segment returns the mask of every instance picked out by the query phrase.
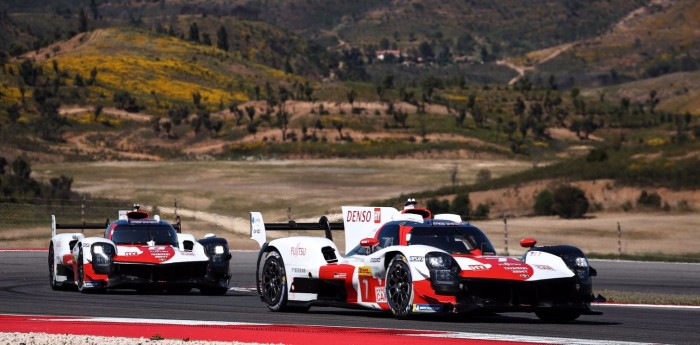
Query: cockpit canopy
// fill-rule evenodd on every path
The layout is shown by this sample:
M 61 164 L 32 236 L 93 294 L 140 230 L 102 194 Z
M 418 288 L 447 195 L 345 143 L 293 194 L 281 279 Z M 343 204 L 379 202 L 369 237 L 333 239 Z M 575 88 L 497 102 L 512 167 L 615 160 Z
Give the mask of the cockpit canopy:
M 462 225 L 458 226 L 439 227 L 423 226 L 418 226 L 413 228 L 410 233 L 409 245 L 427 245 L 441 249 L 451 254 L 473 254 L 476 249 L 480 255 L 496 255 L 495 250 L 485 234 L 475 227 L 467 225 Z
M 119 224 L 115 227 L 111 235 L 111 239 L 115 244 L 130 245 L 145 245 L 152 241 L 157 245 L 167 245 L 178 246 L 178 242 L 176 230 L 169 224 L 164 222 L 150 221 L 142 222 L 132 221 L 127 223 Z

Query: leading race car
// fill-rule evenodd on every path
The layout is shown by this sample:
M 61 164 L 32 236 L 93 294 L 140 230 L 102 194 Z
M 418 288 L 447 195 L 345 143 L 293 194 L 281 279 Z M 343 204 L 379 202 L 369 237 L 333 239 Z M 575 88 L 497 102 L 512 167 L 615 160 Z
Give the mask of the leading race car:
M 361 307 L 392 312 L 396 318 L 405 318 L 417 313 L 464 313 L 478 311 L 501 312 L 534 312 L 541 320 L 549 322 L 575 321 L 581 314 L 598 315 L 602 313 L 589 309 L 593 300 L 591 279 L 596 273 L 581 250 L 571 246 L 536 247 L 533 239 L 522 240 L 522 245 L 530 248 L 521 260 L 497 255 L 487 237 L 476 227 L 453 214 L 432 215 L 429 210 L 410 208 L 400 211 L 387 207 L 363 207 L 343 206 L 343 223 L 329 223 L 325 216 L 317 223 L 265 223 L 260 212 L 251 212 L 251 238 L 260 243 L 256 277 L 258 293 L 271 311 L 304 311 L 313 306 L 328 306 Z M 267 230 L 316 230 L 326 231 L 326 238 L 309 236 L 284 237 L 267 242 Z M 345 256 L 341 255 L 331 238 L 333 229 L 343 229 L 345 233 Z
M 49 247 L 48 263 L 50 284 L 54 291 L 75 285 L 80 292 L 99 291 L 114 288 L 151 289 L 164 289 L 172 292 L 185 293 L 196 287 L 204 294 L 221 295 L 227 293 L 230 278 L 229 267 L 231 256 L 226 240 L 210 234 L 197 242 L 192 234 L 181 234 L 169 223 L 156 216 L 152 218 L 136 204 L 133 211 L 120 211 L 119 219 L 113 223 L 91 224 L 58 224 L 52 215 L 52 237 Z M 100 229 L 104 231 L 104 237 L 86 237 L 82 232 L 57 234 L 58 229 Z

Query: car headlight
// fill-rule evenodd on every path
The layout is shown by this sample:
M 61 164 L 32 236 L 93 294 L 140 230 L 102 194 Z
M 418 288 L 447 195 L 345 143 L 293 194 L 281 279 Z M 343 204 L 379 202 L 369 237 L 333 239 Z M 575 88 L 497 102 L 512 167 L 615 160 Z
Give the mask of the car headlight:
M 453 261 L 452 257 L 449 254 L 436 252 L 431 252 L 426 255 L 426 264 L 429 269 L 448 269 L 448 270 L 452 267 Z
M 217 245 L 216 247 L 215 245 L 214 252 L 217 256 L 218 255 L 224 254 L 224 247 L 220 245 Z
M 95 254 L 104 254 L 104 250 L 102 246 L 100 245 L 95 245 L 93 248 L 94 255 Z
M 575 260 L 575 266 L 579 268 L 584 268 L 588 267 L 588 262 L 586 258 L 584 257 L 577 257 Z

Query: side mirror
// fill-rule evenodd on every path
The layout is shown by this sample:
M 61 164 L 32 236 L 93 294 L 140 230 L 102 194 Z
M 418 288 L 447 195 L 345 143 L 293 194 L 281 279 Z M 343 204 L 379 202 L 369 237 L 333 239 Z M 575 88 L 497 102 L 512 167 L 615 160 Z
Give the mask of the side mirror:
M 592 267 L 589 267 L 589 274 L 592 278 L 593 277 L 597 276 L 597 270 Z
M 360 246 L 364 247 L 371 248 L 379 244 L 379 240 L 375 238 L 365 238 L 360 241 Z
M 522 247 L 527 248 L 531 248 L 535 246 L 537 243 L 537 241 L 533 238 L 525 238 L 520 241 L 521 248 Z

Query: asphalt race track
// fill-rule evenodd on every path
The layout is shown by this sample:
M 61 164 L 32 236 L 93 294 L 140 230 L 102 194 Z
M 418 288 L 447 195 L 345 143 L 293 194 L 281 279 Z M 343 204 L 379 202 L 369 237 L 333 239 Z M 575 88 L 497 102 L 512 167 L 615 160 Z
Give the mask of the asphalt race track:
M 49 286 L 46 252 L 14 252 L 0 251 L 0 314 L 60 315 L 153 318 L 282 324 L 293 324 L 423 330 L 509 334 L 543 337 L 573 337 L 587 339 L 677 344 L 697 344 L 700 333 L 700 309 L 615 306 L 604 305 L 594 308 L 604 312 L 603 316 L 583 316 L 571 324 L 544 324 L 533 315 L 518 313 L 494 315 L 477 315 L 453 317 L 425 317 L 409 320 L 397 320 L 383 312 L 329 308 L 314 308 L 303 314 L 270 312 L 250 288 L 254 287 L 254 268 L 257 252 L 233 252 L 231 290 L 224 296 L 202 296 L 195 290 L 187 295 L 170 295 L 162 293 L 138 293 L 129 290 L 108 292 L 103 294 L 81 294 L 76 291 L 52 291 Z M 694 294 L 700 294 L 700 264 L 679 264 L 595 261 L 591 264 L 598 269 L 599 276 L 593 288 L 631 291 Z

